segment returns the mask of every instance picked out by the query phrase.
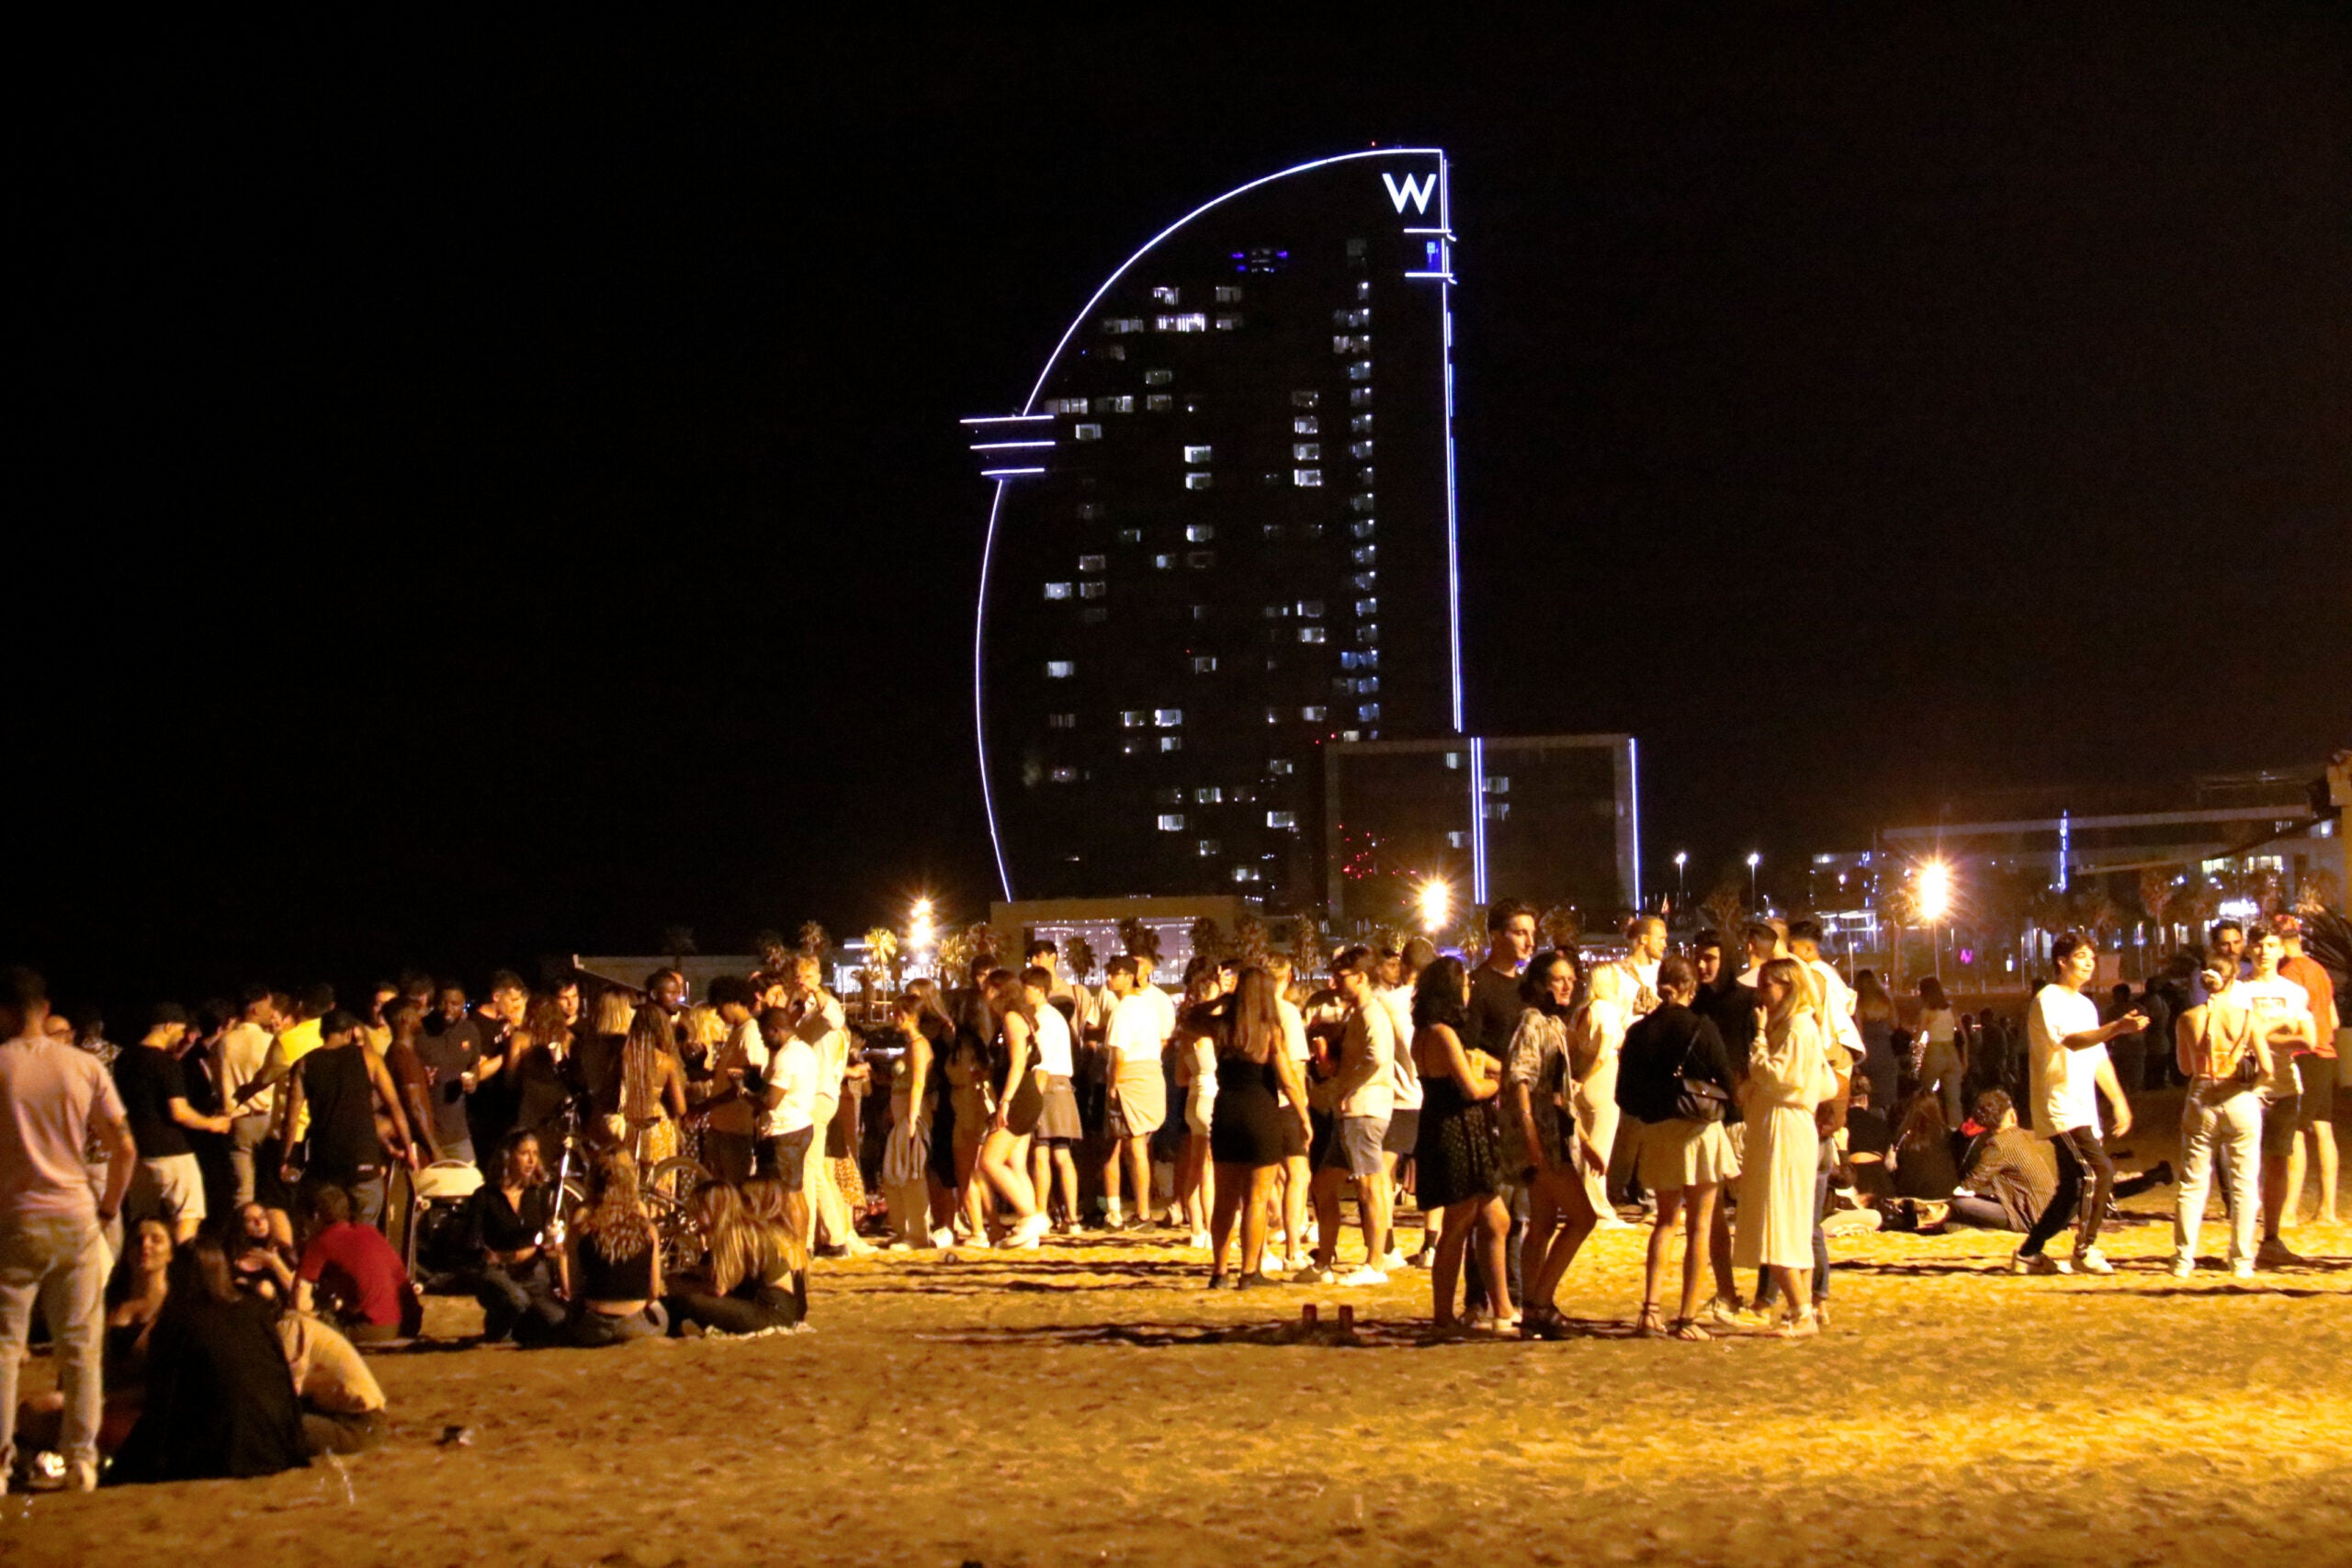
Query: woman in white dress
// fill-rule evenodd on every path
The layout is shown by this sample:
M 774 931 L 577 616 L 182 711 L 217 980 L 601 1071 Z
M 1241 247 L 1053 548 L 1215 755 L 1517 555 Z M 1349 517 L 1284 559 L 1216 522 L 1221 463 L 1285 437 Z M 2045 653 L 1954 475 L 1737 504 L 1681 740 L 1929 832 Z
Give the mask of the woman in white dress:
M 1628 970 L 1618 964 L 1595 965 L 1589 976 L 1587 998 L 1576 1012 L 1571 1032 L 1575 1082 L 1568 1099 L 1579 1134 L 1597 1151 L 1605 1168 L 1597 1171 L 1588 1166 L 1580 1172 L 1599 1231 L 1631 1228 L 1617 1213 L 1608 1196 L 1605 1163 L 1612 1160 L 1621 1113 L 1615 1099 L 1620 1050 L 1631 1021 L 1635 982 Z
M 1802 966 L 1793 959 L 1775 958 L 1761 967 L 1757 985 L 1759 1028 L 1740 1096 L 1747 1132 L 1734 1242 L 1735 1263 L 1741 1269 L 1770 1268 L 1779 1282 L 1790 1316 L 1778 1331 L 1785 1337 L 1806 1337 L 1820 1331 L 1811 1304 L 1815 1191 L 1819 1140 L 1815 1111 L 1837 1091 L 1812 991 Z

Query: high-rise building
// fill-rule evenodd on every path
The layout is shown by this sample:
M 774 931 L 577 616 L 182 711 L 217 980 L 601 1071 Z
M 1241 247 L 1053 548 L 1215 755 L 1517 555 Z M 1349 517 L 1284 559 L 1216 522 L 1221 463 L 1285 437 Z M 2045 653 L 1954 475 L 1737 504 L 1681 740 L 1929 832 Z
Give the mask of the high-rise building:
M 1102 284 L 1061 336 L 1019 412 L 965 422 L 992 491 L 975 641 L 974 680 L 982 781 L 1006 897 L 1227 893 L 1309 906 L 1322 897 L 1323 749 L 1335 743 L 1459 733 L 1463 714 L 1452 432 L 1450 190 L 1443 152 L 1399 148 L 1325 158 L 1253 181 L 1204 204 L 1150 239 Z

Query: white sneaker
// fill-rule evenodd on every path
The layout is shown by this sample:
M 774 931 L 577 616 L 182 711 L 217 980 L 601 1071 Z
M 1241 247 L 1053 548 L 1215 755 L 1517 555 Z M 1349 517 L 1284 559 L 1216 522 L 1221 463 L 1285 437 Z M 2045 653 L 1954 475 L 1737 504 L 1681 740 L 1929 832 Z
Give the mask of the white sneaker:
M 2171 1276 L 2177 1280 L 2186 1280 L 2193 1278 L 2197 1271 L 2197 1263 L 2193 1258 L 2177 1258 L 2171 1266 Z
M 2098 1276 L 2112 1275 L 2116 1270 L 2096 1245 L 2077 1251 L 2073 1259 L 2073 1268 L 2077 1271 Z
M 1366 1264 L 1338 1279 L 1336 1283 L 1344 1286 L 1370 1286 L 1385 1284 L 1388 1280 L 1388 1275 L 1378 1268 Z
M 1193 1232 L 1188 1240 L 1187 1245 L 1189 1248 L 1205 1251 L 1210 1248 L 1212 1238 L 1207 1232 Z
M 1293 1253 L 1283 1259 L 1282 1267 L 1283 1271 L 1295 1275 L 1310 1269 L 1313 1263 L 1311 1254 L 1304 1252 Z
M 1391 1248 L 1381 1261 L 1379 1266 L 1382 1269 L 1390 1271 L 1402 1270 L 1408 1266 L 1406 1257 L 1398 1249 Z
M 1335 1273 L 1310 1261 L 1307 1265 L 1295 1271 L 1292 1276 L 1294 1282 L 1312 1284 L 1333 1284 L 1338 1282 Z
M 933 1248 L 944 1250 L 957 1245 L 956 1232 L 944 1227 L 931 1231 L 930 1242 Z
M 2012 1266 L 2015 1272 L 2027 1275 L 2048 1276 L 2072 1274 L 2071 1265 L 2064 1260 L 2045 1254 L 2027 1255 L 2020 1252 L 2013 1258 Z
M 2256 1269 L 2253 1260 L 2241 1258 L 2233 1263 L 2232 1269 L 2233 1279 L 2242 1280 L 2250 1280 L 2256 1279 Z

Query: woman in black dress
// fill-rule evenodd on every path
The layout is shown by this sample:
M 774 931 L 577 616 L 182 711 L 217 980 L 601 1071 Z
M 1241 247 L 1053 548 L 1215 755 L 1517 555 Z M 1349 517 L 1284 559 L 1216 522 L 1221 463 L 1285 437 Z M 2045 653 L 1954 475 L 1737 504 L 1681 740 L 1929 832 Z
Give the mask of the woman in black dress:
M 208 1235 L 183 1247 L 169 1267 L 167 1296 L 147 1347 L 147 1393 L 141 1413 L 106 1478 L 107 1484 L 263 1475 L 306 1465 L 300 1415 L 288 1362 L 263 1303 L 242 1297 L 232 1281 L 227 1258 L 218 1239 Z
M 1239 1287 L 1251 1288 L 1271 1284 L 1261 1268 L 1274 1174 L 1284 1156 L 1286 1120 L 1303 1134 L 1306 1131 L 1306 1094 L 1297 1068 L 1285 1049 L 1274 984 L 1264 969 L 1245 968 L 1233 992 L 1193 1011 L 1180 1025 L 1180 1038 L 1210 1041 L 1216 1058 L 1216 1092 L 1211 1111 L 1210 1151 L 1215 1168 L 1210 1287 L 1218 1288 L 1228 1280 L 1223 1263 L 1238 1210 L 1241 1233 Z
M 1442 1228 L 1432 1269 L 1433 1317 L 1439 1327 L 1453 1327 L 1455 1286 L 1475 1226 L 1479 1267 L 1498 1329 L 1516 1327 L 1504 1269 L 1504 1244 L 1510 1221 L 1498 1195 L 1503 1171 L 1492 1122 L 1482 1107 L 1501 1087 L 1493 1060 L 1484 1053 L 1465 1054 L 1461 1038 L 1470 993 L 1469 974 L 1458 959 L 1443 956 L 1423 969 L 1415 986 L 1413 1057 L 1425 1089 L 1415 1149 L 1418 1202 L 1423 1213 L 1442 1213 Z

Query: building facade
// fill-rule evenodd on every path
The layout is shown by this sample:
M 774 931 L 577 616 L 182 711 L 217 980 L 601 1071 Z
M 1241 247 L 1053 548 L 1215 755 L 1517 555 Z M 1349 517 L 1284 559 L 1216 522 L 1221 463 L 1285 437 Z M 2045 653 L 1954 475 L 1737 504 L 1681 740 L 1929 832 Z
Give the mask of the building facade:
M 1459 732 L 1462 705 L 1452 431 L 1450 189 L 1442 151 L 1370 150 L 1285 169 L 1216 197 L 1155 235 L 1105 280 L 1064 333 L 1019 411 L 964 422 L 991 493 L 974 649 L 974 698 L 983 788 L 1005 897 L 1235 895 L 1283 907 L 1320 901 L 1324 748 L 1342 742 Z

